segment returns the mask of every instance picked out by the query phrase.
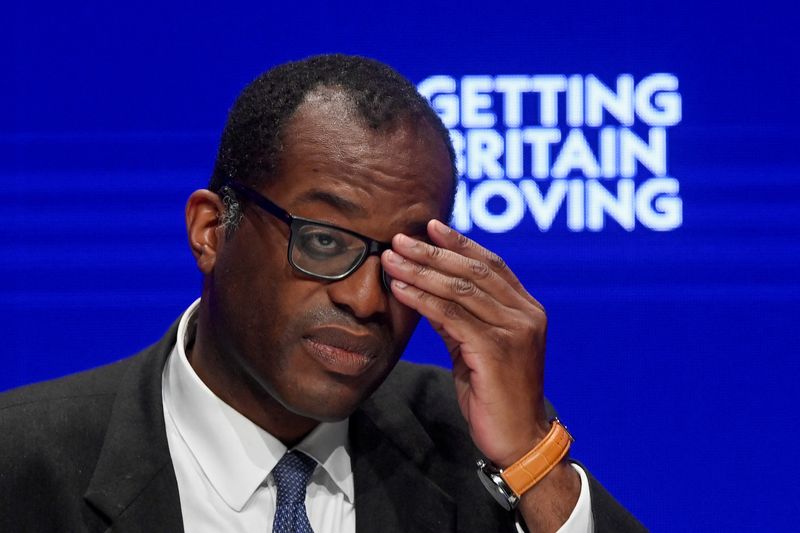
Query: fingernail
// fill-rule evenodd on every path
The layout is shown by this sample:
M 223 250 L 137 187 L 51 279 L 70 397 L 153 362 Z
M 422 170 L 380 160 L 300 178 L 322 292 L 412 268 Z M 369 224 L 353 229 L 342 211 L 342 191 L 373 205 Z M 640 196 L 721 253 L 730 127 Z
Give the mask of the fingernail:
M 391 283 L 396 288 L 401 289 L 405 289 L 407 286 L 407 284 L 403 282 L 396 279 L 393 279 Z
M 403 234 L 398 234 L 398 236 L 399 244 L 406 247 L 412 247 L 416 245 L 416 241 L 407 236 Z
M 436 231 L 443 235 L 448 235 L 452 230 L 450 227 L 438 220 L 433 219 L 435 222 L 434 227 Z
M 391 263 L 399 265 L 403 263 L 403 258 L 398 254 L 391 250 L 387 250 L 386 252 L 388 261 Z

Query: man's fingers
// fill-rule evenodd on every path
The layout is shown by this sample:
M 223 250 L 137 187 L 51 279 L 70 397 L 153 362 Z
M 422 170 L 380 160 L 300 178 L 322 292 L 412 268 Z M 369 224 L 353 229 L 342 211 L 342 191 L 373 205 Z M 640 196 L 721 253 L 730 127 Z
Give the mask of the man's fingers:
M 417 265 L 437 271 L 449 276 L 470 280 L 483 290 L 490 294 L 502 304 L 511 307 L 519 307 L 519 296 L 513 287 L 484 263 L 464 256 L 450 250 L 426 243 L 401 234 L 394 237 L 392 242 L 396 255 L 406 258 Z
M 439 270 L 410 260 L 391 250 L 387 250 L 383 255 L 382 259 L 384 268 L 392 278 L 406 283 L 447 301 L 455 302 L 481 321 L 497 326 L 504 326 L 515 313 L 514 309 L 504 305 L 495 297 L 481 287 L 480 281 L 474 281 L 467 276 L 463 277 L 448 275 Z M 506 290 L 511 289 L 504 283 Z M 520 301 L 517 296 L 517 306 Z
M 489 250 L 438 220 L 432 219 L 427 226 L 428 233 L 435 244 L 465 256 L 484 263 L 490 267 L 494 272 L 508 283 L 517 293 L 522 295 L 537 307 L 543 310 L 543 306 L 531 295 L 527 291 L 513 272 L 499 255 Z
M 483 332 L 496 328 L 478 319 L 458 303 L 444 299 L 399 280 L 395 279 L 391 283 L 391 289 L 394 296 L 403 304 L 415 310 L 434 324 L 438 324 L 451 339 L 460 344 L 472 339 L 480 338 Z
M 496 297 L 505 305 L 515 307 L 514 300 L 520 296 L 542 310 L 542 305 L 528 293 L 501 257 L 440 222 L 432 219 L 428 224 L 428 233 L 435 244 L 430 244 L 402 235 L 395 236 L 392 243 L 400 253 L 421 264 L 427 265 L 452 275 L 478 280 L 479 284 Z

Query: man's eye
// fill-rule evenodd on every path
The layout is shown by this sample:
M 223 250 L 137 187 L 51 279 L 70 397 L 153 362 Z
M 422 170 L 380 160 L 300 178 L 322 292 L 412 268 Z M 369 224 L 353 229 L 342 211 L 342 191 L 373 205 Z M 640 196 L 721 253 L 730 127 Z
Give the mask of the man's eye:
M 347 248 L 344 242 L 334 233 L 323 231 L 309 232 L 303 235 L 301 241 L 301 246 L 305 252 L 313 256 L 324 256 L 331 257 L 341 253 L 345 252 Z

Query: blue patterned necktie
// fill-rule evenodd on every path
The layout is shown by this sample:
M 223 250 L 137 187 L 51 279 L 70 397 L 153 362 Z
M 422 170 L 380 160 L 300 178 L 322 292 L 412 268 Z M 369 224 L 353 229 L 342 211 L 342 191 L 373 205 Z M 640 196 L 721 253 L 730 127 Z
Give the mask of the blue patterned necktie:
M 273 526 L 273 533 L 313 533 L 306 511 L 305 502 L 307 484 L 317 464 L 315 460 L 300 452 L 291 451 L 285 454 L 271 472 L 277 488 L 277 500 L 275 516 Z

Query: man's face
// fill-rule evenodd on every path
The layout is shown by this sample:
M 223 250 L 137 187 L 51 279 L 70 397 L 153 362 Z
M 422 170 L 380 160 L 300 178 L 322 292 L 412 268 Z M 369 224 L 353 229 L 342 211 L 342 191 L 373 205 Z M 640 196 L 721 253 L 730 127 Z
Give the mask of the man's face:
M 420 316 L 395 300 L 381 282 L 379 256 L 372 256 L 346 279 L 333 282 L 315 280 L 293 269 L 287 261 L 288 226 L 251 204 L 246 204 L 242 224 L 222 247 L 214 267 L 209 309 L 220 349 L 247 386 L 261 389 L 293 413 L 317 420 L 345 419 L 383 380 L 399 358 Z M 277 177 L 258 191 L 294 215 L 315 219 L 346 228 L 381 241 L 389 241 L 398 232 L 425 239 L 425 225 L 431 218 L 446 218 L 452 187 L 451 167 L 446 148 L 430 126 L 403 123 L 387 132 L 375 132 L 363 126 L 350 112 L 343 96 L 328 90 L 309 95 L 283 130 L 285 143 Z

